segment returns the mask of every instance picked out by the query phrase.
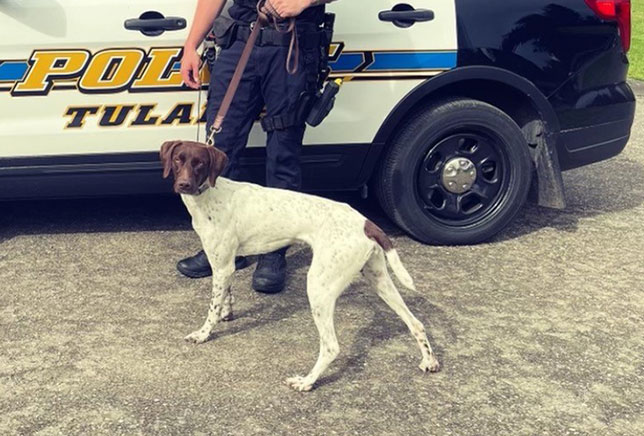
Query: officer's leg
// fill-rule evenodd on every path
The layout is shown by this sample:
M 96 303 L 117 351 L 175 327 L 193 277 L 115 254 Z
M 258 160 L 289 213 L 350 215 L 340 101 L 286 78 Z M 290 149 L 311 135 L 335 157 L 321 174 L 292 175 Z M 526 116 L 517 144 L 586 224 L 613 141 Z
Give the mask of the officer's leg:
M 239 180 L 239 155 L 247 144 L 250 131 L 263 107 L 264 103 L 260 91 L 260 79 L 257 73 L 255 56 L 251 56 L 227 115 L 223 123 L 221 132 L 215 135 L 215 147 L 226 153 L 228 157 L 228 164 L 222 176 L 235 180 Z M 206 113 L 207 125 L 206 130 L 209 135 L 210 128 L 219 109 L 244 47 L 244 42 L 236 40 L 230 48 L 222 51 L 215 62 L 209 87 L 209 95 Z
M 315 54 L 308 51 L 300 53 L 300 62 L 297 72 L 292 75 L 288 74 L 285 67 L 288 48 L 284 47 L 264 47 L 262 53 L 262 80 L 261 84 L 262 92 L 266 106 L 266 117 L 263 126 L 267 133 L 267 157 L 266 174 L 267 186 L 295 190 L 299 190 L 301 186 L 301 167 L 300 158 L 305 126 L 304 121 L 295 118 L 301 94 L 307 91 L 311 91 L 311 84 L 316 81 L 315 71 L 311 71 L 311 65 L 315 63 L 314 59 L 309 58 Z
M 229 159 L 227 167 L 222 175 L 234 180 L 239 178 L 239 155 L 246 145 L 250 131 L 263 106 L 260 90 L 260 84 L 253 55 L 249 62 L 226 118 L 223 123 L 221 132 L 215 135 L 215 146 L 226 153 Z M 206 139 L 210 133 L 210 128 L 218 111 L 243 49 L 244 43 L 236 40 L 230 48 L 222 50 L 214 63 L 210 81 L 206 114 L 207 122 L 206 133 Z M 209 277 L 212 273 L 207 257 L 204 252 L 200 251 L 195 255 L 179 261 L 176 268 L 183 274 L 192 278 Z M 246 266 L 246 261 L 239 257 L 236 261 L 236 267 L 240 269 Z
M 288 74 L 285 67 L 288 47 L 260 47 L 261 64 L 262 90 L 267 112 L 263 125 L 267 131 L 267 145 L 266 176 L 267 186 L 293 190 L 301 190 L 302 176 L 300 157 L 305 127 L 304 122 L 295 118 L 300 95 L 310 87 L 311 82 L 310 57 L 311 53 L 301 54 L 298 72 L 292 76 Z M 259 292 L 272 293 L 281 291 L 285 285 L 286 271 L 285 248 L 260 257 L 253 279 L 253 288 Z

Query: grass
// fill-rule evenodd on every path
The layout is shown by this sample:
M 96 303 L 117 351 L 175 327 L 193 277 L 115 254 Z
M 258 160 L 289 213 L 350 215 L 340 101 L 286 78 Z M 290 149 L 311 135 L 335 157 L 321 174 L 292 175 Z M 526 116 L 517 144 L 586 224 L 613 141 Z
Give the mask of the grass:
M 644 80 L 644 0 L 632 0 L 632 40 L 631 49 L 629 53 L 630 65 L 629 75 L 633 78 L 637 79 Z

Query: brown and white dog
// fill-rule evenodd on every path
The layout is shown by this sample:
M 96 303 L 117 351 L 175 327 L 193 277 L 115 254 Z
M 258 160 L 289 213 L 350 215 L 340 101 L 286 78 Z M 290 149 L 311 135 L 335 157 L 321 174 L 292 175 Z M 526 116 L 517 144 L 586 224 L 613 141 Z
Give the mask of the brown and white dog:
M 202 343 L 208 340 L 218 322 L 232 318 L 231 278 L 235 270 L 234 257 L 266 253 L 299 242 L 304 242 L 312 248 L 313 258 L 307 277 L 307 292 L 314 320 L 320 335 L 320 347 L 318 361 L 307 376 L 289 378 L 286 383 L 298 391 L 310 391 L 317 379 L 339 353 L 333 320 L 336 300 L 360 272 L 381 297 L 407 325 L 417 342 L 422 354 L 421 370 L 434 372 L 439 370 L 439 364 L 428 341 L 423 324 L 415 318 L 402 299 L 387 270 L 387 261 L 400 282 L 407 288 L 414 290 L 414 283 L 401 262 L 390 240 L 380 228 L 347 205 L 318 197 L 280 189 L 265 188 L 255 184 L 235 182 L 220 176 L 227 162 L 227 156 L 216 148 L 189 141 L 170 141 L 163 144 L 160 154 L 164 169 L 164 178 L 174 173 L 174 191 L 179 193 L 191 216 L 193 227 L 199 236 L 213 270 L 212 297 L 206 321 L 200 329 L 184 338 L 192 343 Z

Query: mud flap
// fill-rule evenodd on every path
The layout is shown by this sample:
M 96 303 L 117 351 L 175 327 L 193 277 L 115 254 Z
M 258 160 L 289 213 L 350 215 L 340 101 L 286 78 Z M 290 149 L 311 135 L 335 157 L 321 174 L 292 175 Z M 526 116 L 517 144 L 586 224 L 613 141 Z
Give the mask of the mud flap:
M 564 209 L 566 205 L 563 181 L 556 148 L 555 144 L 557 136 L 545 134 L 543 123 L 539 121 L 533 121 L 523 126 L 523 131 L 530 146 L 530 150 L 536 173 L 536 177 L 533 177 L 533 185 L 531 189 L 531 197 L 535 198 L 538 205 L 544 207 L 558 209 Z

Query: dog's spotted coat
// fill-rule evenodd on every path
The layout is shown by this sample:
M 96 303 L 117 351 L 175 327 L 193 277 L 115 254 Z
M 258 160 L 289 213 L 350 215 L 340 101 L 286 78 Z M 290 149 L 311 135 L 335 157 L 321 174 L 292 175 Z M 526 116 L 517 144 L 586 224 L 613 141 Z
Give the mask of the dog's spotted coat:
M 200 329 L 187 336 L 186 340 L 195 343 L 202 343 L 208 340 L 218 322 L 232 319 L 231 279 L 235 269 L 234 256 L 263 254 L 298 242 L 308 243 L 314 253 L 307 277 L 307 292 L 314 320 L 320 334 L 320 346 L 318 360 L 308 375 L 289 378 L 286 382 L 297 391 L 309 391 L 323 372 L 339 353 L 333 320 L 335 302 L 360 271 L 377 293 L 403 320 L 418 343 L 422 356 L 420 367 L 423 371 L 438 371 L 439 364 L 428 341 L 423 324 L 415 318 L 402 299 L 387 270 L 387 261 L 398 279 L 405 287 L 414 290 L 414 284 L 389 240 L 382 230 L 348 205 L 310 195 L 233 181 L 218 177 L 226 163 L 226 156 L 215 148 L 188 141 L 175 141 L 164 143 L 161 153 L 166 178 L 172 170 L 175 177 L 175 187 L 192 217 L 192 224 L 200 239 L 212 267 L 212 297 L 206 321 Z

